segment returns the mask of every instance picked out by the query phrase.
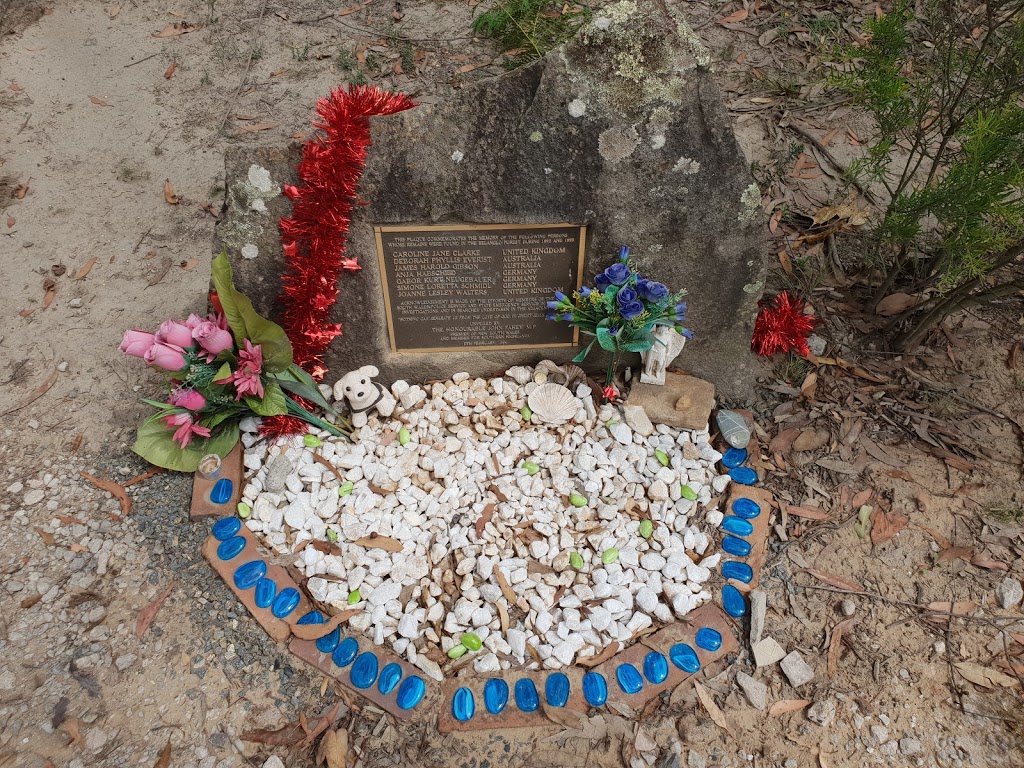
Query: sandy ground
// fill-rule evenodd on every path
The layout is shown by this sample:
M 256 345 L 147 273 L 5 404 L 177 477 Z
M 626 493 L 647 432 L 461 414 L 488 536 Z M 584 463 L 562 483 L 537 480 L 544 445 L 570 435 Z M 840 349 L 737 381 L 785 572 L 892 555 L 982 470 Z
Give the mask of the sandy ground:
M 259 765 L 275 751 L 291 766 L 310 765 L 309 754 L 238 741 L 243 728 L 280 725 L 328 708 L 338 696 L 303 669 L 290 667 L 197 559 L 202 530 L 185 522 L 188 479 L 162 476 L 134 485 L 135 510 L 126 522 L 116 501 L 79 477 L 80 470 L 124 480 L 145 469 L 126 452 L 144 407 L 136 401 L 157 382 L 115 349 L 123 331 L 203 309 L 213 225 L 223 200 L 223 151 L 232 143 L 281 145 L 307 132 L 312 104 L 331 87 L 360 78 L 429 98 L 441 98 L 465 78 L 501 72 L 493 47 L 469 38 L 470 4 L 372 1 L 348 16 L 322 19 L 338 8 L 318 0 L 290 3 L 234 0 L 71 2 L 0 1 L 0 284 L 4 285 L 0 334 L 0 492 L 2 568 L 6 589 L 0 596 L 0 766 L 152 765 L 169 739 L 175 766 Z M 754 672 L 745 651 L 734 669 L 706 682 L 729 717 L 728 732 L 714 724 L 687 688 L 635 730 L 598 729 L 596 742 L 568 733 L 442 738 L 431 730 L 405 733 L 367 710 L 344 717 L 360 765 L 622 765 L 635 758 L 637 740 L 691 766 L 1011 765 L 1024 763 L 1018 725 L 1020 685 L 983 687 L 966 682 L 953 666 L 967 661 L 989 667 L 1009 656 L 990 646 L 1000 627 L 1022 616 L 994 606 L 993 590 L 1005 571 L 969 565 L 970 556 L 937 561 L 940 552 L 957 547 L 986 552 L 1021 577 L 1020 527 L 988 516 L 991 508 L 1022 506 L 1019 443 L 1005 421 L 956 408 L 946 416 L 966 422 L 1004 457 L 968 473 L 952 470 L 882 422 L 873 439 L 897 453 L 903 476 L 872 459 L 859 476 L 820 474 L 813 463 L 828 450 L 854 462 L 858 451 L 837 441 L 770 467 L 768 486 L 794 504 L 820 506 L 831 514 L 821 525 L 791 517 L 776 531 L 765 580 L 769 604 L 767 630 L 789 650 L 798 649 L 817 671 L 814 682 L 794 691 L 777 669 L 755 674 L 769 686 L 769 700 L 832 702 L 837 714 L 824 726 L 800 711 L 775 716 L 753 709 L 731 681 L 736 668 Z M 700 30 L 713 47 L 744 150 L 763 167 L 791 167 L 793 136 L 782 134 L 767 108 L 800 109 L 779 87 L 752 93 L 736 69 L 757 64 L 771 73 L 801 64 L 737 58 L 760 55 L 754 36 L 712 24 Z M 1024 410 L 1021 376 L 1004 365 L 1013 327 L 995 323 L 953 349 L 945 377 L 972 398 L 1020 418 Z M 855 533 L 851 498 L 868 487 L 912 523 L 891 542 L 875 546 Z M 801 407 L 794 422 L 776 411 L 778 391 L 756 405 L 768 438 L 787 425 L 834 429 L 857 402 Z M 844 597 L 807 574 L 808 567 L 854 581 L 882 599 L 857 597 L 833 670 L 826 659 Z M 918 606 L 938 601 L 974 601 L 981 619 L 928 620 Z M 136 616 L 174 579 L 178 584 L 143 640 L 135 638 Z M 810 180 L 789 192 L 795 205 L 812 209 L 828 196 Z M 859 126 L 850 114 L 827 106 L 811 115 L 823 125 Z M 693 4 L 696 25 L 733 9 Z M 852 355 L 850 335 L 834 326 L 830 340 Z M 162 39 L 153 35 L 183 21 L 196 29 Z M 832 148 L 841 159 L 857 151 L 853 139 Z M 25 495 L 38 487 L 47 501 L 26 505 Z M 165 197 L 165 179 L 180 200 L 172 206 Z M 75 544 L 95 554 L 80 564 Z

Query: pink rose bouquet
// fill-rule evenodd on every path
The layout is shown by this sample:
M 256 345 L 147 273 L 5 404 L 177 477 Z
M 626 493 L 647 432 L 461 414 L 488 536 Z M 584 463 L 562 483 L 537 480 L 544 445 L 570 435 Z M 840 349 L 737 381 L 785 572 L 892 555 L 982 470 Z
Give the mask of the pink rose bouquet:
M 138 330 L 127 330 L 119 347 L 124 354 L 139 358 L 169 376 L 166 401 L 143 400 L 158 410 L 141 424 L 133 450 L 151 463 L 170 469 L 194 472 L 201 457 L 212 452 L 224 457 L 239 440 L 239 421 L 247 415 L 266 416 L 290 414 L 339 436 L 349 434 L 350 428 L 324 399 L 310 375 L 293 363 L 291 346 L 281 327 L 257 314 L 248 298 L 234 289 L 228 257 L 222 253 L 212 263 L 217 311 L 204 318 L 192 314 L 184 322 L 165 320 L 154 333 Z M 317 416 L 307 410 L 306 405 L 319 406 L 332 421 Z

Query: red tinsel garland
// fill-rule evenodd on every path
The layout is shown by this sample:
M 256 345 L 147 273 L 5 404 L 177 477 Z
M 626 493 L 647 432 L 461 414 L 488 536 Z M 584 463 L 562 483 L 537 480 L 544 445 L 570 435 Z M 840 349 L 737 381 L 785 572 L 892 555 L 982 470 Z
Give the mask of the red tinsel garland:
M 811 354 L 806 341 L 816 323 L 816 319 L 804 313 L 805 303 L 802 299 L 791 297 L 786 290 L 769 301 L 763 300 L 759 302 L 759 313 L 756 320 L 751 345 L 753 351 L 762 356 L 769 356 L 778 352 L 795 351 L 804 356 Z
M 396 113 L 415 106 L 409 97 L 370 86 L 351 86 L 333 90 L 329 97 L 319 99 L 316 108 L 319 117 L 312 126 L 322 132 L 306 142 L 298 169 L 300 186 L 284 185 L 284 193 L 294 202 L 292 216 L 280 221 L 285 263 L 280 299 L 283 306 L 281 323 L 292 344 L 294 361 L 319 381 L 326 372 L 323 355 L 331 341 L 342 332 L 340 325 L 328 321 L 338 295 L 337 281 L 341 270 L 356 271 L 360 269 L 357 258 L 346 255 L 346 242 L 359 180 L 364 169 L 367 149 L 371 145 L 368 117 Z M 261 433 L 274 437 L 305 431 L 305 423 L 291 416 L 264 418 Z

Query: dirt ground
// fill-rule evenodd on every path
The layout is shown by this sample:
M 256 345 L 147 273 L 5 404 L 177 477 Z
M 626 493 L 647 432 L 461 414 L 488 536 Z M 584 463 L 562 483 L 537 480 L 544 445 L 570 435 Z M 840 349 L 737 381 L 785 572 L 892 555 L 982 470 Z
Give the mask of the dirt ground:
M 290 766 L 312 765 L 311 750 L 241 741 L 242 731 L 312 718 L 341 700 L 354 765 L 591 765 L 786 766 L 955 766 L 1024 764 L 1019 716 L 1024 614 L 996 604 L 995 587 L 1007 576 L 1022 577 L 1024 365 L 1010 354 L 1022 334 L 1020 304 L 952 320 L 913 357 L 886 356 L 864 343 L 862 332 L 877 325 L 838 270 L 849 239 L 796 251 L 792 232 L 776 223 L 764 231 L 771 252 L 784 252 L 797 269 L 776 271 L 775 286 L 800 289 L 814 303 L 828 347 L 813 383 L 809 364 L 787 361 L 768 367 L 756 402 L 766 485 L 783 501 L 763 582 L 769 600 L 764 632 L 802 655 L 815 670 L 814 681 L 794 690 L 776 666 L 755 671 L 748 651 L 703 683 L 726 715 L 727 729 L 716 724 L 686 685 L 636 725 L 617 716 L 591 723 L 586 733 L 556 730 L 442 738 L 431 726 L 409 732 L 369 708 L 351 709 L 320 679 L 289 661 L 238 608 L 197 555 L 205 529 L 185 522 L 189 479 L 162 475 L 133 484 L 131 514 L 79 473 L 125 481 L 146 469 L 127 450 L 156 380 L 116 351 L 123 330 L 204 309 L 213 226 L 223 200 L 223 152 L 231 143 L 278 145 L 303 138 L 315 99 L 339 83 L 366 81 L 411 93 L 422 101 L 441 98 L 467 80 L 501 73 L 502 57 L 492 43 L 471 37 L 472 2 L 370 1 L 361 5 L 259 0 L 77 1 L 0 0 L 0 284 L 5 285 L 0 340 L 0 618 L 0 766 L 154 765 L 167 742 L 173 766 L 261 765 L 273 753 Z M 739 4 L 688 3 L 687 15 L 710 49 L 740 140 L 764 193 L 767 220 L 784 204 L 809 215 L 842 197 L 834 170 L 791 124 L 820 138 L 841 164 L 855 156 L 869 125 L 821 85 L 824 47 L 853 31 L 876 4 L 839 3 L 824 7 L 761 3 L 735 22 Z M 734 683 L 737 670 L 765 682 L 772 711 L 755 710 Z M 137 617 L 173 581 L 175 585 L 149 630 L 137 637 Z

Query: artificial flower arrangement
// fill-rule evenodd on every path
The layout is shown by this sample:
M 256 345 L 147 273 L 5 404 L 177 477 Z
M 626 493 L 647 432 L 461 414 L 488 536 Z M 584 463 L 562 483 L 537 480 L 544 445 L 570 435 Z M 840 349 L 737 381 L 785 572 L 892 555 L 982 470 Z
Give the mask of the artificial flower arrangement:
M 646 352 L 656 343 L 663 343 L 654 336 L 656 326 L 670 326 L 689 340 L 693 333 L 679 325 L 685 320 L 686 304 L 682 301 L 685 291 L 671 293 L 664 284 L 643 278 L 638 271 L 627 246 L 622 246 L 617 261 L 595 277 L 595 289 L 584 287 L 570 297 L 559 291 L 555 293 L 555 300 L 547 302 L 547 320 L 568 322 L 587 335 L 595 337 L 573 360 L 579 364 L 587 357 L 595 343 L 611 354 L 607 374 L 605 395 L 608 400 L 614 395 L 614 375 L 619 352 Z
M 159 411 L 143 420 L 133 450 L 154 465 L 180 471 L 195 472 L 202 457 L 208 454 L 226 455 L 240 439 L 239 421 L 246 416 L 294 416 L 338 436 L 348 435 L 349 428 L 323 396 L 311 376 L 293 362 L 291 343 L 281 327 L 258 314 L 248 298 L 233 287 L 231 266 L 224 252 L 212 261 L 215 312 L 205 319 L 192 314 L 185 322 L 164 321 L 155 334 L 137 330 L 127 330 L 119 349 L 124 353 L 141 359 L 169 376 L 167 402 L 142 399 Z M 313 414 L 294 397 L 318 406 L 336 419 L 333 424 Z

